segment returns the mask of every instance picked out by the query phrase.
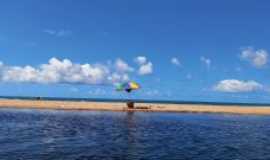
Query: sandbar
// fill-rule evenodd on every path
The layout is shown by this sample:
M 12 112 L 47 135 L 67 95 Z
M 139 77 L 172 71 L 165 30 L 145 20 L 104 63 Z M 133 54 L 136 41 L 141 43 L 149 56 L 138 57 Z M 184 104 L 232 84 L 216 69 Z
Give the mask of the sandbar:
M 128 109 L 124 102 L 89 102 L 81 101 L 83 102 L 77 101 L 63 101 L 41 100 L 28 100 L 6 99 L 0 99 L 0 108 L 19 108 L 42 109 L 46 109 L 69 110 L 85 110 L 108 111 L 113 111 L 132 112 L 136 111 L 147 112 L 176 112 L 199 113 L 215 113 L 238 114 L 243 114 L 266 115 L 270 115 L 270 106 L 252 106 L 222 105 L 218 105 L 196 104 L 169 104 L 147 103 L 135 103 L 135 109 Z

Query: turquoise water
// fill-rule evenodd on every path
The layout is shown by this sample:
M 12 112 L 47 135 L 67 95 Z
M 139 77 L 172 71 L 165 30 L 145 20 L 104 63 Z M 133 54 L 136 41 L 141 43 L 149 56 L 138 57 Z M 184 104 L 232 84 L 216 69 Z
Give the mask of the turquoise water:
M 59 160 L 85 160 L 116 159 L 154 160 L 158 159 L 169 160 L 176 160 L 186 159 L 195 160 L 222 159 L 226 160 L 237 159 L 241 160 L 264 159 L 270 159 L 270 117 L 264 116 L 227 115 L 219 114 L 159 113 L 150 113 L 138 112 L 134 113 L 118 112 L 74 111 L 36 110 L 26 109 L 0 109 L 0 160 L 16 160 L 21 159 L 34 160 L 38 159 Z
M 151 103 L 171 104 L 191 104 L 210 105 L 229 105 L 248 106 L 270 106 L 270 103 L 246 103 L 244 99 L 240 104 L 240 102 L 236 103 L 237 102 L 224 102 L 198 101 L 187 101 L 163 100 L 155 100 L 137 99 L 132 99 L 132 101 L 136 102 Z M 42 100 L 51 100 L 70 101 L 80 101 L 99 102 L 112 102 L 110 103 L 119 102 L 125 102 L 130 101 L 130 99 L 115 99 L 97 98 L 69 98 L 51 97 L 41 97 Z M 35 100 L 38 98 L 36 97 L 27 97 L 9 96 L 0 96 L 0 99 L 14 99 L 31 100 Z

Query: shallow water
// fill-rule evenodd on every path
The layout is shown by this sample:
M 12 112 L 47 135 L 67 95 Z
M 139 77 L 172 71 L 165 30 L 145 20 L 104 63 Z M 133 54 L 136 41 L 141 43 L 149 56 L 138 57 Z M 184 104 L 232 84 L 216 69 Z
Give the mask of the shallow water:
M 134 113 L 116 112 L 73 111 L 38 110 L 0 109 L 0 160 L 34 159 L 51 160 L 62 160 L 113 159 L 134 159 L 153 160 L 151 159 L 175 160 L 188 159 L 193 160 L 224 159 L 228 160 L 235 159 L 245 160 L 250 159 L 270 159 L 270 117 L 264 116 L 254 116 L 232 115 L 212 114 L 146 113 L 138 112 Z

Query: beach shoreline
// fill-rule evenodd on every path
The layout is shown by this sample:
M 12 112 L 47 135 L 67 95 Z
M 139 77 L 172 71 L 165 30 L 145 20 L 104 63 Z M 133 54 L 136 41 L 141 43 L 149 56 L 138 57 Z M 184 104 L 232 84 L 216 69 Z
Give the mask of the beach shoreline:
M 169 104 L 147 103 L 135 103 L 135 109 L 128 109 L 125 102 L 112 102 L 114 103 L 106 102 L 84 102 L 70 101 L 34 100 L 0 99 L 0 108 L 9 108 L 44 109 L 68 110 L 85 110 L 108 111 L 117 111 L 126 112 L 131 111 L 154 112 L 171 112 L 194 113 L 213 113 L 236 114 L 243 114 L 266 115 L 270 115 L 270 106 L 248 106 L 226 105 L 208 105 L 202 104 L 204 105 L 196 104 Z

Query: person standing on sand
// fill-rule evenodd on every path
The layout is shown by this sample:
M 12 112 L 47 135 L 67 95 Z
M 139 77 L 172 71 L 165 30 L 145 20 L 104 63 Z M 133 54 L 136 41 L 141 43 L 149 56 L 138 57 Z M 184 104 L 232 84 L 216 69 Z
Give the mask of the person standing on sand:
M 124 91 L 128 93 L 131 93 L 131 91 L 136 90 L 140 88 L 140 85 L 137 83 L 133 81 L 129 81 L 131 82 L 121 83 L 116 85 L 116 90 L 119 91 Z M 127 106 L 129 109 L 133 109 L 134 107 L 134 103 L 133 101 L 129 101 L 127 102 Z

